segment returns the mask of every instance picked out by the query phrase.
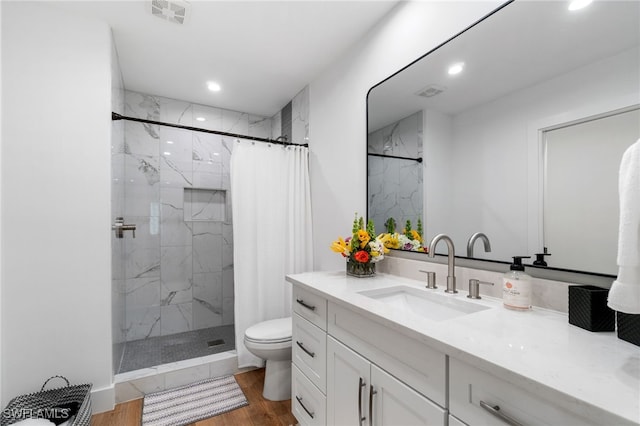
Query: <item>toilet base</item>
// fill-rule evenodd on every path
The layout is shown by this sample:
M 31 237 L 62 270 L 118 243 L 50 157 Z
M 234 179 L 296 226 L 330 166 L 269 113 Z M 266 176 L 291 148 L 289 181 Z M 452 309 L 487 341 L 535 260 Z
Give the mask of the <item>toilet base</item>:
M 265 377 L 263 392 L 263 397 L 268 400 L 275 401 L 281 401 L 291 399 L 291 359 L 279 361 L 275 360 L 266 360 Z

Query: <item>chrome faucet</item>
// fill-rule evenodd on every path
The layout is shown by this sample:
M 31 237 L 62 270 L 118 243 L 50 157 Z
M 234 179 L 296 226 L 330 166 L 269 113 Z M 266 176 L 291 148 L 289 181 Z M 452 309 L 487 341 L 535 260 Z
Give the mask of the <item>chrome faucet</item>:
M 482 239 L 484 246 L 484 252 L 491 252 L 491 247 L 490 242 L 487 236 L 483 233 L 477 232 L 470 237 L 467 244 L 467 257 L 473 257 L 474 242 L 478 239 Z
M 455 250 L 453 242 L 450 237 L 444 234 L 438 234 L 430 241 L 428 255 L 432 259 L 435 255 L 435 248 L 439 241 L 443 239 L 446 243 L 448 248 L 448 265 L 447 288 L 444 292 L 451 293 L 457 293 L 456 287 L 455 268 L 454 262 L 455 254 Z

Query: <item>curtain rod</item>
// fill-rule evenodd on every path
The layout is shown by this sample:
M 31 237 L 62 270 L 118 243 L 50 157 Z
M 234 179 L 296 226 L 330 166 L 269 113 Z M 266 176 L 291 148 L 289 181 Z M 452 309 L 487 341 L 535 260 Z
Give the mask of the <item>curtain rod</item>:
M 423 160 L 422 157 L 414 158 L 398 156 L 388 155 L 373 153 L 368 153 L 367 155 L 375 156 L 377 157 L 390 158 L 415 161 L 421 164 Z
M 299 144 L 290 142 L 271 139 L 226 132 L 201 128 L 157 121 L 132 117 L 124 116 L 118 113 L 112 112 L 112 121 L 120 120 L 124 120 L 137 122 L 156 125 L 165 126 L 187 130 L 213 134 L 249 140 L 287 146 L 297 146 L 308 147 L 308 144 Z

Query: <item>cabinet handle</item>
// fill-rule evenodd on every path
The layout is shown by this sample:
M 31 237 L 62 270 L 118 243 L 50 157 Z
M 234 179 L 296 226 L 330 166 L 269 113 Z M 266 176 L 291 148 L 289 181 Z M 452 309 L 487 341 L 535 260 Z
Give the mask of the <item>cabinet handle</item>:
M 312 419 L 314 418 L 314 413 L 310 412 L 305 406 L 303 403 L 303 399 L 300 397 L 296 396 L 296 399 L 301 406 Z
M 488 404 L 481 400 L 479 405 L 494 416 L 498 418 L 507 424 L 511 426 L 524 426 L 520 422 L 505 414 L 500 411 L 500 407 L 498 405 L 492 406 Z
M 308 305 L 308 304 L 303 301 L 305 300 L 300 299 L 296 299 L 296 302 L 304 307 L 313 311 L 315 311 L 316 307 L 314 306 Z
M 373 385 L 370 385 L 369 398 L 369 422 L 370 426 L 373 426 L 373 396 L 378 393 L 374 389 Z
M 306 349 L 302 343 L 298 341 L 296 341 L 296 344 L 307 354 L 311 357 L 313 358 L 315 357 L 315 353 L 313 352 L 311 352 L 307 349 Z
M 363 378 L 359 378 L 358 400 L 358 413 L 359 425 L 362 426 L 362 422 L 367 418 L 362 416 L 362 390 L 366 385 Z

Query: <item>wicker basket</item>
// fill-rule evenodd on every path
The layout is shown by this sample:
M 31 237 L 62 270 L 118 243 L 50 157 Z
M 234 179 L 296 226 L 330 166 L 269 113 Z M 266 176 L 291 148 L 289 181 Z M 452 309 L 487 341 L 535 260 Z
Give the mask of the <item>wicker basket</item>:
M 7 426 L 29 418 L 44 418 L 59 423 L 72 419 L 70 426 L 90 426 L 91 416 L 91 402 L 90 393 L 92 384 L 84 384 L 71 386 L 68 380 L 62 376 L 54 376 L 45 381 L 40 391 L 26 395 L 22 395 L 12 399 L 2 413 L 0 420 L 0 426 Z M 68 386 L 49 390 L 43 390 L 53 378 L 62 378 Z M 76 404 L 79 408 L 75 414 L 68 409 L 63 407 Z

